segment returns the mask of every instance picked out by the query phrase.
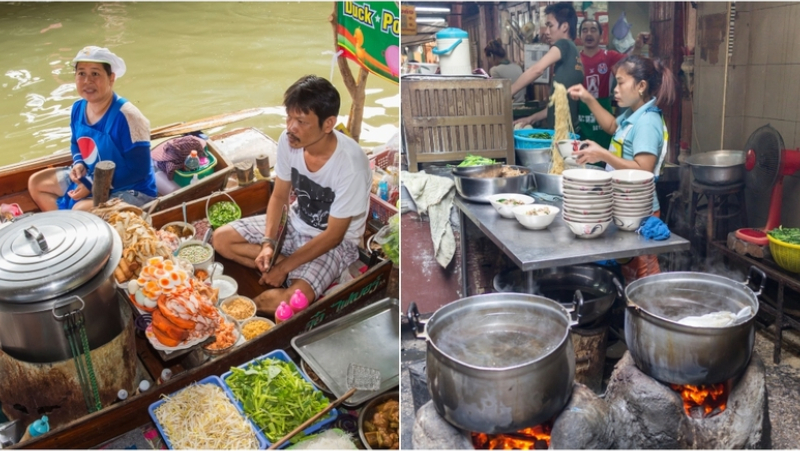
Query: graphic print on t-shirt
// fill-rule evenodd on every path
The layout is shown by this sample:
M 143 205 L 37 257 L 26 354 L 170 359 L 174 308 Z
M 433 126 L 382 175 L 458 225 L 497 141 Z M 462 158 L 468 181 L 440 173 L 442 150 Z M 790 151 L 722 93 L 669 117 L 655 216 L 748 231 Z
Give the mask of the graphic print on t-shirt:
M 84 162 L 88 165 L 93 165 L 98 159 L 98 150 L 95 141 L 90 137 L 83 136 L 77 139 L 77 144 L 81 155 Z
M 296 211 L 301 219 L 307 224 L 317 229 L 324 230 L 327 228 L 331 206 L 335 198 L 335 193 L 331 188 L 323 187 L 313 181 L 306 176 L 300 173 L 296 168 L 291 168 L 291 180 L 294 192 L 297 199 L 297 206 Z

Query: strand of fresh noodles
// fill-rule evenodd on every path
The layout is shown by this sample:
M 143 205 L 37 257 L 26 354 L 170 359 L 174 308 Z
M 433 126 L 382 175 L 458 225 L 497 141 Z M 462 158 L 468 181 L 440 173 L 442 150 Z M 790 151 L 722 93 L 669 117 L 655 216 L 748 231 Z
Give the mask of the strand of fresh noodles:
M 555 130 L 552 145 L 552 163 L 549 173 L 560 175 L 564 169 L 564 161 L 558 149 L 557 142 L 563 140 L 570 139 L 570 134 L 574 132 L 569 106 L 566 89 L 564 85 L 554 81 L 554 87 L 552 96 L 550 97 L 549 106 L 555 106 Z

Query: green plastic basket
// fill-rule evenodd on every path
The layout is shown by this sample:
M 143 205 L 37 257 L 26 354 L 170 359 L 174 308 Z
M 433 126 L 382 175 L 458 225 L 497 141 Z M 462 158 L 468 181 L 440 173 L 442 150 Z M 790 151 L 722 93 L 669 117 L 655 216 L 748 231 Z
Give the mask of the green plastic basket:
M 213 154 L 207 151 L 206 150 L 206 155 L 209 161 L 209 163 L 201 169 L 194 171 L 188 171 L 176 170 L 174 171 L 173 180 L 178 186 L 184 187 L 189 185 L 194 175 L 197 175 L 198 179 L 201 179 L 209 175 L 213 174 L 217 161 Z
M 212 207 L 218 203 L 223 202 L 228 202 L 232 203 L 236 211 L 235 218 L 230 221 L 241 219 L 242 215 L 241 209 L 233 198 L 229 194 L 225 192 L 220 192 L 229 198 L 229 201 L 218 201 L 210 205 Z M 211 198 L 215 195 L 212 195 L 207 197 L 205 209 L 206 211 L 206 216 L 211 226 L 215 229 L 224 225 L 229 222 L 219 222 L 212 220 L 209 214 L 209 205 Z

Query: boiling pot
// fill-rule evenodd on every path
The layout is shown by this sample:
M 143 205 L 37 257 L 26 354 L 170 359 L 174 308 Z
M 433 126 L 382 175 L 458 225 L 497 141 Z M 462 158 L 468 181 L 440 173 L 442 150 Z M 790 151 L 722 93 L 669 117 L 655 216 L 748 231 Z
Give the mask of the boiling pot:
M 427 381 L 432 400 L 438 413 L 452 424 L 464 430 L 493 434 L 513 432 L 542 423 L 561 411 L 568 401 L 572 391 L 575 374 L 575 356 L 569 328 L 577 323 L 570 316 L 571 312 L 555 301 L 538 296 L 516 293 L 493 293 L 462 298 L 441 308 L 426 322 L 421 322 L 415 305 L 411 304 L 408 316 L 417 335 L 427 337 Z M 424 334 L 419 331 L 424 323 Z
M 637 366 L 645 373 L 662 382 L 685 385 L 695 385 L 719 383 L 726 381 L 740 374 L 748 364 L 753 350 L 755 335 L 754 323 L 759 306 L 758 298 L 766 283 L 766 274 L 753 266 L 746 281 L 741 283 L 713 274 L 686 272 L 663 273 L 642 278 L 628 285 L 625 290 L 627 305 L 625 315 L 625 335 L 626 343 Z M 679 320 L 688 316 L 698 316 L 721 311 L 738 312 L 746 306 L 751 307 L 751 315 L 741 322 L 725 327 L 698 327 L 680 324 Z M 754 271 L 760 274 L 761 280 L 760 288 L 755 293 L 748 287 Z
M 532 275 L 535 289 L 531 293 L 527 287 L 526 273 L 516 268 L 497 274 L 492 281 L 496 292 L 511 292 L 537 294 L 556 301 L 567 307 L 574 303 L 575 291 L 580 290 L 583 296 L 583 304 L 578 322 L 581 326 L 592 322 L 604 315 L 612 306 L 617 296 L 623 298 L 623 289 L 621 284 L 613 273 L 599 266 L 593 265 L 576 265 L 563 267 L 535 270 Z
M 108 343 L 122 331 L 123 323 L 113 273 L 122 255 L 122 243 L 118 234 L 102 219 L 87 212 L 64 210 L 36 214 L 15 222 L 0 233 L 0 346 L 4 352 L 19 360 L 37 363 L 56 362 L 72 358 L 72 353 L 64 329 L 64 318 L 74 312 L 81 312 L 85 320 L 85 329 L 90 349 L 94 349 Z

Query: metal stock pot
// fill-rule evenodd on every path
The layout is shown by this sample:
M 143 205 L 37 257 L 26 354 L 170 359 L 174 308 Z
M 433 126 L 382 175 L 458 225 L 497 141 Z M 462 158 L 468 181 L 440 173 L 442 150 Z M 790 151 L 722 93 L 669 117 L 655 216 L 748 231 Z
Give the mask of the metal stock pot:
M 108 343 L 122 331 L 123 325 L 113 273 L 122 255 L 122 243 L 120 237 L 105 221 L 90 213 L 68 210 L 35 214 L 16 222 L 0 231 L 0 346 L 4 352 L 19 360 L 37 363 L 55 362 L 72 358 L 72 352 L 64 330 L 64 317 L 74 312 L 81 312 L 85 321 L 85 329 L 90 348 L 94 349 Z
M 463 298 L 438 309 L 424 326 L 427 339 L 427 385 L 437 412 L 453 425 L 468 431 L 490 433 L 508 433 L 539 424 L 549 419 L 565 406 L 572 392 L 575 370 L 575 357 L 569 328 L 578 322 L 571 319 L 570 312 L 557 302 L 538 296 L 516 293 L 496 293 Z M 408 316 L 418 334 L 420 325 L 413 303 Z
M 662 273 L 637 280 L 626 287 L 625 339 L 634 361 L 641 370 L 656 379 L 666 383 L 695 385 L 721 383 L 738 375 L 747 367 L 753 350 L 755 335 L 754 323 L 759 306 L 757 296 L 762 292 L 766 282 L 765 274 L 753 266 L 749 273 L 758 272 L 762 279 L 759 291 L 754 293 L 749 287 L 750 276 L 743 284 L 714 274 L 687 272 Z M 752 314 L 740 323 L 724 327 L 698 327 L 680 324 L 679 320 L 688 316 L 699 316 L 720 311 L 737 312 L 748 306 L 752 308 Z

